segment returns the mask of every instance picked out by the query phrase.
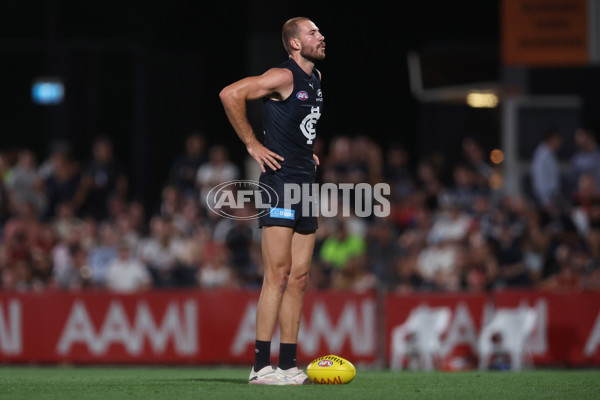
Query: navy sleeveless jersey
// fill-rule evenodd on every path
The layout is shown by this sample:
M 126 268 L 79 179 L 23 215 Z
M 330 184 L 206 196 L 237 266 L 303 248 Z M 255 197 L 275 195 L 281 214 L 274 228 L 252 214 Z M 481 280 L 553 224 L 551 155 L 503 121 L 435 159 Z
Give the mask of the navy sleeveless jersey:
M 313 157 L 314 142 L 317 134 L 316 126 L 323 110 L 323 100 L 320 81 L 318 73 L 315 68 L 309 76 L 291 58 L 279 65 L 279 68 L 287 68 L 292 72 L 294 80 L 292 92 L 288 98 L 282 101 L 277 101 L 266 98 L 263 102 L 263 122 L 265 137 L 265 146 L 270 150 L 282 156 L 284 161 L 280 162 L 281 168 L 275 172 L 266 166 L 267 173 L 279 175 L 285 182 L 308 183 L 314 182 L 315 176 L 315 163 Z

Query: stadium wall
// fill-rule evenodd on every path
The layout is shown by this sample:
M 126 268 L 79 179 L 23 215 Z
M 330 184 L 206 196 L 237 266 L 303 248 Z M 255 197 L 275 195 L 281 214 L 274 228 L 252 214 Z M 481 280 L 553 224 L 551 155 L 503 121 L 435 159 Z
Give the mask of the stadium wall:
M 105 292 L 82 292 L 0 293 L 0 363 L 149 364 L 215 364 L 244 365 L 252 363 L 255 328 L 255 317 L 258 291 L 153 291 L 128 295 Z M 447 310 L 450 317 L 440 336 L 436 368 L 448 370 L 466 370 L 477 367 L 477 343 L 483 326 L 492 319 L 496 310 L 528 307 L 536 311 L 535 329 L 530 344 L 534 366 L 600 366 L 600 293 L 559 293 L 528 291 L 506 291 L 489 294 L 480 293 L 383 295 L 374 292 L 362 293 L 325 291 L 307 293 L 300 336 L 298 362 L 304 364 L 323 354 L 336 354 L 351 360 L 358 365 L 389 366 L 393 348 L 391 340 L 393 330 L 405 325 L 418 310 Z M 274 333 L 272 356 L 277 354 L 278 332 Z

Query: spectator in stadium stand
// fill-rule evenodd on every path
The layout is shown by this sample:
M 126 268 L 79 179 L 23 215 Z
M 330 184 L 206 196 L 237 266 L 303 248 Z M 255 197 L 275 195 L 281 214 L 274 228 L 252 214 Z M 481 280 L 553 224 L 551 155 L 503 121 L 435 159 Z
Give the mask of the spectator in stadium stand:
M 78 164 L 72 160 L 67 152 L 61 150 L 54 152 L 51 156 L 51 168 L 50 173 L 45 180 L 45 188 L 47 200 L 47 205 L 44 219 L 53 218 L 56 214 L 56 207 L 61 203 L 68 201 L 71 202 L 78 212 L 85 199 L 85 195 L 81 188 L 81 172 Z
M 69 237 L 72 231 L 80 229 L 84 221 L 76 215 L 74 206 L 69 200 L 58 204 L 56 208 L 57 211 L 55 217 L 50 221 L 57 236 L 58 240 L 63 240 L 68 237 Z
M 5 224 L 2 233 L 2 238 L 0 245 L 5 261 L 8 265 L 19 260 L 28 259 L 31 248 L 36 245 L 41 235 L 42 225 L 36 213 L 35 206 L 29 202 L 24 202 L 17 205 L 16 213 L 9 218 Z
M 70 272 L 69 276 L 66 280 L 66 289 L 84 289 L 93 288 L 91 269 L 87 261 L 88 259 L 88 252 L 84 247 L 77 243 L 75 243 L 69 246 L 69 252 L 71 259 L 73 268 Z
M 489 180 L 494 173 L 494 169 L 486 160 L 485 152 L 479 143 L 471 137 L 466 137 L 462 142 L 462 151 L 466 163 L 475 173 L 475 179 L 474 179 L 476 186 L 482 189 L 485 189 L 489 187 Z
M 207 202 L 207 196 L 209 191 L 218 184 L 237 179 L 240 177 L 240 172 L 238 167 L 230 160 L 227 148 L 222 145 L 218 144 L 210 147 L 209 152 L 209 161 L 201 165 L 198 170 L 196 176 L 196 183 L 200 197 L 200 203 L 205 209 L 208 205 Z
M 99 287 L 103 287 L 105 284 L 107 269 L 111 262 L 118 257 L 118 246 L 120 239 L 117 234 L 116 228 L 112 223 L 106 222 L 102 222 L 99 226 L 99 243 L 88 250 L 88 261 L 91 271 L 91 276 L 94 286 Z
M 525 228 L 521 236 L 521 241 L 524 253 L 524 262 L 529 272 L 530 281 L 535 285 L 541 279 L 546 255 L 549 250 L 550 241 L 545 233 L 541 224 L 541 216 L 539 210 L 534 207 L 530 207 L 526 217 L 526 223 Z
M 261 237 L 256 219 L 246 219 L 250 216 L 257 213 L 248 206 L 233 210 L 236 218 L 225 235 L 224 243 L 228 250 L 230 256 L 229 261 L 237 275 L 238 280 L 247 288 L 260 288 L 262 283 L 261 264 L 254 255 L 260 252 Z
M 83 222 L 81 232 L 80 244 L 84 247 L 86 251 L 90 251 L 95 247 L 99 245 L 100 241 L 99 234 L 99 224 L 92 216 L 88 216 L 83 218 Z
M 86 264 L 84 257 L 83 264 L 77 265 L 75 261 L 76 252 L 80 249 L 87 255 L 87 253 L 80 243 L 82 227 L 80 226 L 66 231 L 64 235 L 60 236 L 57 244 L 53 247 L 51 256 L 53 266 L 52 271 L 53 283 L 53 287 L 61 289 L 75 289 L 81 287 L 81 283 L 79 271 L 79 267 Z
M 85 202 L 84 207 L 86 212 L 95 217 L 98 221 L 102 221 L 108 217 L 107 203 L 111 195 L 116 195 L 126 200 L 129 189 L 129 179 L 126 174 L 120 161 L 116 159 L 113 142 L 108 136 L 100 135 L 93 140 L 92 147 L 92 156 L 85 167 L 82 176 L 82 189 L 85 194 Z
M 132 249 L 136 249 L 142 237 L 142 232 L 141 232 L 135 228 L 135 222 L 134 217 L 130 211 L 130 206 L 128 205 L 125 212 L 120 213 L 116 218 L 114 222 L 115 228 L 116 226 L 118 236 L 121 238 L 120 240 L 128 245 Z
M 182 200 L 182 204 L 179 212 L 173 216 L 173 225 L 182 237 L 190 237 L 195 235 L 199 231 L 209 229 L 206 219 L 204 217 L 198 201 L 196 197 L 183 196 Z
M 309 276 L 308 288 L 313 289 L 327 289 L 330 285 L 330 275 L 331 271 L 325 263 L 321 260 L 320 253 L 321 248 L 325 240 L 332 235 L 336 228 L 336 219 L 324 217 L 321 213 L 317 216 L 319 229 L 316 232 L 315 243 L 311 263 L 311 270 Z
M 597 189 L 595 179 L 593 175 L 588 173 L 582 173 L 578 180 L 578 186 L 571 196 L 571 216 L 575 224 L 580 235 L 585 236 L 589 231 L 591 227 L 591 220 L 595 204 L 600 203 L 600 191 Z
M 558 162 L 557 153 L 562 145 L 563 140 L 560 131 L 553 129 L 546 133 L 541 143 L 539 143 L 534 152 L 531 163 L 531 183 L 534 195 L 538 205 L 547 215 L 546 219 L 554 217 L 559 214 L 558 206 L 555 201 L 561 194 L 561 175 Z
M 144 206 L 142 202 L 134 199 L 128 203 L 127 212 L 131 221 L 132 227 L 141 235 L 146 235 L 148 232 L 148 223 L 146 215 L 146 211 Z
M 502 229 L 502 226 L 508 224 L 513 235 L 520 239 L 524 233 L 527 227 L 527 222 L 529 215 L 530 206 L 523 196 L 507 195 L 499 199 L 493 221 L 492 236 L 498 237 Z
M 128 293 L 146 290 L 152 287 L 152 279 L 144 263 L 134 256 L 129 246 L 125 242 L 120 242 L 118 246 L 118 257 L 112 260 L 108 266 L 106 274 L 106 288 L 112 291 Z
M 23 149 L 19 151 L 17 164 L 11 169 L 5 178 L 4 183 L 12 198 L 11 202 L 15 204 L 23 202 L 30 202 L 34 205 L 37 215 L 41 216 L 45 210 L 46 206 L 46 197 L 43 182 L 37 170 L 37 163 L 35 154 L 30 149 Z
M 212 242 L 206 245 L 204 261 L 201 265 L 198 271 L 197 278 L 199 286 L 203 289 L 215 289 L 219 288 L 232 289 L 238 289 L 243 286 L 239 281 L 235 272 L 230 262 L 230 252 L 225 245 Z
M 421 288 L 424 282 L 418 273 L 417 263 L 420 252 L 428 245 L 427 239 L 433 225 L 433 211 L 428 208 L 425 204 L 425 198 L 421 191 L 417 191 L 412 195 L 416 200 L 416 208 L 411 222 L 400 234 L 397 240 L 400 248 L 400 256 L 395 266 L 391 280 L 387 289 L 404 293 Z
M 346 221 L 342 219 L 335 220 L 335 229 L 330 236 L 325 239 L 320 250 L 320 259 L 324 264 L 326 268 L 332 271 L 332 282 L 335 278 L 335 275 L 345 268 L 351 258 L 363 256 L 366 252 L 366 244 L 363 238 L 358 235 L 348 232 Z
M 400 143 L 392 143 L 387 149 L 385 153 L 385 161 L 383 171 L 383 180 L 389 184 L 391 188 L 391 197 L 392 201 L 396 201 L 412 194 L 415 190 L 415 183 L 409 165 L 410 158 L 409 153 Z
M 161 195 L 161 200 L 157 210 L 154 213 L 160 215 L 173 219 L 175 215 L 181 213 L 181 193 L 175 186 L 167 185 L 163 187 Z
M 72 147 L 70 142 L 62 139 L 54 140 L 50 143 L 48 154 L 45 159 L 42 160 L 38 168 L 38 173 L 41 179 L 45 181 L 48 177 L 52 175 L 54 168 L 54 164 L 53 159 L 56 154 L 59 153 L 63 154 L 70 158 L 71 155 Z
M 380 286 L 385 286 L 395 268 L 395 265 L 400 255 L 401 250 L 397 240 L 396 228 L 391 220 L 384 218 L 377 218 L 370 226 L 366 237 L 367 255 L 367 264 L 370 271 L 376 276 Z
M 347 216 L 340 216 L 331 219 L 332 229 L 319 248 L 319 258 L 318 267 L 325 273 L 328 280 L 327 287 L 334 289 L 345 289 L 363 291 L 375 288 L 377 284 L 377 276 L 373 271 L 368 263 L 366 236 L 369 228 L 365 218 L 359 218 L 350 210 L 351 214 Z M 340 198 L 338 209 L 342 210 L 342 202 Z
M 492 204 L 492 199 L 490 195 L 478 194 L 474 199 L 471 217 L 473 222 L 481 232 L 484 237 L 489 237 L 493 232 L 495 214 L 497 214 L 497 209 Z
M 458 262 L 459 253 L 461 244 L 444 239 L 440 236 L 433 236 L 428 239 L 428 245 L 419 252 L 416 267 L 416 272 L 422 282 L 420 289 L 434 290 L 453 291 L 460 289 L 460 272 Z
M 198 228 L 192 235 L 180 235 L 181 244 L 176 249 L 176 265 L 173 271 L 173 284 L 177 287 L 198 287 L 197 277 L 205 257 L 205 252 L 210 240 L 210 232 Z
M 473 206 L 478 195 L 485 195 L 486 191 L 476 185 L 475 174 L 471 168 L 463 164 L 459 164 L 452 167 L 453 184 L 447 191 L 453 196 L 461 209 L 470 214 L 474 213 Z
M 34 207 L 29 203 L 21 203 L 19 207 L 19 215 L 9 220 L 5 227 L 0 245 L 0 269 L 7 270 L 5 278 L 7 286 L 24 290 L 31 289 L 39 290 L 47 284 L 51 276 L 51 267 L 50 252 L 54 243 L 54 236 L 50 226 L 42 224 L 37 218 Z
M 428 233 L 426 246 L 419 251 L 416 271 L 424 282 L 424 286 L 429 289 L 452 290 L 458 290 L 461 281 L 460 276 L 459 257 L 472 225 L 472 219 L 466 212 L 461 209 L 457 198 L 449 192 L 442 192 L 439 197 L 439 210 L 435 213 L 432 226 Z
M 426 287 L 425 283 L 417 271 L 417 267 L 418 253 L 407 253 L 401 255 L 395 262 L 393 271 L 387 286 L 387 290 L 394 293 L 405 294 L 414 292 Z
M 170 168 L 168 184 L 177 188 L 183 196 L 189 196 L 197 198 L 198 194 L 196 184 L 196 176 L 200 167 L 209 160 L 206 153 L 207 147 L 206 140 L 206 136 L 202 133 L 194 131 L 185 138 L 185 149 L 184 153 L 176 157 Z
M 592 175 L 595 181 L 596 187 L 600 189 L 600 150 L 597 139 L 594 132 L 590 128 L 582 127 L 577 129 L 574 134 L 577 150 L 573 155 L 571 161 L 571 168 L 570 175 L 572 187 L 576 188 L 577 187 L 580 176 L 585 173 Z
M 404 227 L 405 229 L 400 230 L 398 241 L 403 252 L 408 253 L 415 254 L 427 245 L 427 238 L 433 226 L 433 219 L 435 212 L 429 209 L 425 203 L 424 196 L 420 194 L 422 192 L 416 192 L 412 197 L 415 199 L 414 204 L 415 204 L 410 223 Z
M 44 288 L 51 282 L 52 272 L 52 262 L 51 251 L 57 241 L 51 225 L 45 222 L 41 227 L 37 242 L 33 246 L 29 248 L 29 261 L 32 271 L 32 275 L 39 288 Z
M 158 215 L 154 215 L 151 219 L 150 224 L 150 236 L 142 238 L 138 250 L 138 255 L 148 268 L 153 278 L 154 286 L 160 288 L 175 286 L 173 272 L 177 266 L 177 254 L 181 247 L 182 243 L 181 238 L 173 234 L 172 221 L 167 217 Z
M 438 198 L 444 187 L 440 177 L 438 169 L 436 167 L 436 163 L 429 157 L 419 161 L 417 168 L 417 188 L 424 193 L 426 206 L 431 210 L 436 210 L 438 207 Z
M 472 217 L 462 209 L 458 198 L 448 191 L 446 191 L 440 194 L 438 202 L 440 207 L 434 216 L 432 228 L 428 234 L 428 240 L 435 243 L 442 242 L 458 243 L 466 239 L 468 233 L 473 223 Z
M 5 222 L 8 218 L 10 214 L 9 209 L 9 202 L 10 204 L 9 196 L 9 192 L 5 188 L 4 183 L 3 185 L 1 174 L 0 176 L 0 234 L 1 236 L 1 231 Z
M 30 290 L 34 287 L 39 290 L 41 288 L 34 282 L 31 267 L 27 260 L 21 258 L 9 267 L 2 270 L 2 290 L 8 290 L 22 292 Z
M 569 243 L 562 243 L 555 248 L 546 271 L 543 279 L 538 283 L 537 288 L 545 290 L 578 290 L 582 288 L 582 275 L 579 269 L 581 267 L 580 263 L 575 263 L 575 250 Z
M 510 287 L 524 287 L 531 286 L 532 284 L 527 266 L 524 261 L 524 254 L 522 244 L 519 237 L 517 237 L 511 229 L 511 225 L 507 222 L 501 225 L 499 235 L 492 240 L 494 252 L 498 262 L 498 272 L 496 286 L 497 288 Z
M 328 154 L 321 165 L 323 181 L 324 183 L 335 182 L 350 182 L 348 176 L 351 165 L 351 138 L 341 135 L 332 138 L 330 141 Z
M 366 254 L 364 253 L 356 256 L 350 257 L 342 268 L 336 271 L 332 278 L 331 287 L 334 290 L 351 290 L 360 293 L 368 291 L 377 288 L 377 276 L 368 269 Z
M 466 262 L 461 272 L 462 278 L 462 286 L 466 291 L 473 292 L 478 292 L 487 291 L 492 289 L 496 279 L 498 271 L 498 261 L 489 242 L 486 238 L 482 231 L 477 230 L 469 233 L 468 245 L 466 249 L 468 252 Z
M 352 164 L 352 168 L 350 172 L 350 182 L 359 183 L 365 182 L 373 185 L 382 181 L 383 173 L 383 153 L 381 147 L 376 143 L 366 134 L 360 134 L 351 140 L 351 144 Z

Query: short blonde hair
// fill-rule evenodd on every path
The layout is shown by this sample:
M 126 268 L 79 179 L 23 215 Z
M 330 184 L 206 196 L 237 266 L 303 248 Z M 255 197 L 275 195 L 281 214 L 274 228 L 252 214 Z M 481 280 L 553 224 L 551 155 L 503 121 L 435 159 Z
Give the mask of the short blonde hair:
M 297 38 L 299 34 L 299 23 L 303 21 L 310 21 L 310 19 L 306 17 L 296 17 L 291 19 L 290 19 L 284 23 L 282 31 L 282 39 L 284 47 L 288 54 L 291 55 L 292 53 L 292 49 L 290 45 L 290 38 Z

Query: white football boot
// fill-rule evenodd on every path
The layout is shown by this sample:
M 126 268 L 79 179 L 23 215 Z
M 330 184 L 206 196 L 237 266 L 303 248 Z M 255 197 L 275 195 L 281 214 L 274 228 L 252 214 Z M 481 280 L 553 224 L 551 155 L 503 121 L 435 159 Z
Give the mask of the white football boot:
M 293 382 L 295 382 L 291 384 L 297 385 L 301 385 L 312 384 L 312 382 L 308 376 L 301 370 L 299 368 L 295 367 L 285 370 L 283 370 L 278 367 L 276 370 L 276 372 L 286 377 Z
M 248 383 L 251 384 L 276 385 L 293 385 L 297 384 L 286 376 L 277 372 L 273 367 L 269 365 L 263 368 L 257 372 L 252 368 L 249 378 Z

